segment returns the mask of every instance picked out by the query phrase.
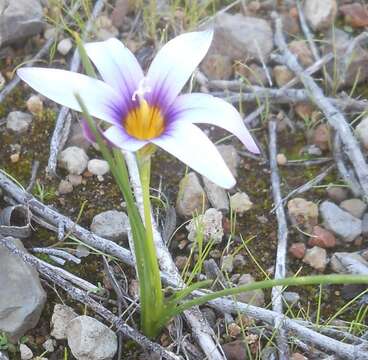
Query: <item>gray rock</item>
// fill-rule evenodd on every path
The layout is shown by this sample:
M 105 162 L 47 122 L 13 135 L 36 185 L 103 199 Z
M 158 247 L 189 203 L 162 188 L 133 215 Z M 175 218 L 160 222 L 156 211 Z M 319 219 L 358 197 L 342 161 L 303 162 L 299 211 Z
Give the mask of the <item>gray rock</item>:
M 246 263 L 245 257 L 241 254 L 236 254 L 234 257 L 234 267 L 237 268 L 241 268 L 246 265 L 247 261 Z
M 221 270 L 225 272 L 230 273 L 233 271 L 234 265 L 234 256 L 232 255 L 224 255 L 221 259 Z
M 179 214 L 184 217 L 190 217 L 197 212 L 201 212 L 202 210 L 207 208 L 207 201 L 205 192 L 199 181 L 198 177 L 194 172 L 190 172 L 180 181 L 176 204 L 176 208 Z
M 283 296 L 283 298 L 289 305 L 293 305 L 297 303 L 300 299 L 300 295 L 299 294 L 295 292 L 285 291 L 282 296 Z
M 238 192 L 236 193 L 230 197 L 230 207 L 235 213 L 242 214 L 251 209 L 254 205 L 247 194 L 244 192 Z
M 228 210 L 229 208 L 229 200 L 227 194 L 225 190 L 209 180 L 207 178 L 203 177 L 203 181 L 205 190 L 209 201 L 213 208 L 220 210 Z
M 73 187 L 72 183 L 67 180 L 61 180 L 58 186 L 58 193 L 61 195 L 67 194 L 72 192 L 73 191 Z
M 338 204 L 347 199 L 348 195 L 348 191 L 344 188 L 339 186 L 333 186 L 329 185 L 326 190 L 327 194 L 330 199 Z
M 91 231 L 100 236 L 114 241 L 121 241 L 126 239 L 129 227 L 129 220 L 127 215 L 123 212 L 115 210 L 110 210 L 101 213 L 95 216 L 92 221 L 91 227 Z
M 189 231 L 188 238 L 192 242 L 196 241 L 196 237 L 199 231 L 203 232 L 204 240 L 206 242 L 210 241 L 210 240 L 214 242 L 214 244 L 221 243 L 224 233 L 222 224 L 222 220 L 223 216 L 221 212 L 213 208 L 209 208 L 203 215 L 200 215 L 190 221 L 190 223 L 185 227 Z
M 42 345 L 45 350 L 49 353 L 51 353 L 55 351 L 55 349 L 56 341 L 52 339 L 49 339 L 45 341 Z
M 215 33 L 213 42 L 211 47 L 210 54 L 217 53 L 223 54 L 229 56 L 234 60 L 247 59 L 251 58 L 259 60 L 260 54 L 266 62 L 273 48 L 273 32 L 269 23 L 265 20 L 259 18 L 246 16 L 239 14 L 233 15 L 226 13 L 222 13 L 215 18 Z
M 40 33 L 43 27 L 43 10 L 39 0 L 0 0 L 0 48 L 4 46 L 37 34 Z
M 365 117 L 357 126 L 355 129 L 355 133 L 357 137 L 366 150 L 367 148 L 368 150 L 368 117 Z
M 74 146 L 70 146 L 63 150 L 60 154 L 59 159 L 59 163 L 61 167 L 66 169 L 70 175 L 71 174 L 80 175 L 86 168 L 89 160 L 87 155 L 85 151 L 78 147 Z
M 362 218 L 362 217 L 364 213 L 367 208 L 367 204 L 362 201 L 363 200 L 356 198 L 352 198 L 354 199 L 349 199 L 345 200 L 340 203 L 340 207 L 348 212 L 352 215 L 357 218 Z
M 307 248 L 306 253 L 303 259 L 303 263 L 304 262 L 322 273 L 325 269 L 328 261 L 327 260 L 327 255 L 326 250 L 320 247 L 316 246 L 312 247 L 314 248 L 308 249 Z
M 63 340 L 67 338 L 66 330 L 71 320 L 78 316 L 71 307 L 64 305 L 60 304 L 56 304 L 52 315 L 51 322 L 51 336 L 58 340 Z
M 27 132 L 32 121 L 32 115 L 19 111 L 14 111 L 9 113 L 7 117 L 6 124 L 7 129 L 13 131 L 14 133 L 21 134 Z
M 324 1 L 316 0 L 306 0 L 304 7 L 305 15 L 307 20 L 314 31 L 317 31 L 330 28 L 334 22 L 337 14 L 337 5 L 336 0 L 322 0 Z
M 33 353 L 31 349 L 25 344 L 20 344 L 19 348 L 20 352 L 21 360 L 29 360 L 33 358 Z
M 320 212 L 323 220 L 324 226 L 328 229 L 332 231 L 337 235 L 341 237 L 343 241 L 347 242 L 351 242 L 362 233 L 362 221 L 343 210 L 335 204 L 329 201 L 324 201 L 320 207 Z
M 41 285 L 37 271 L 23 261 L 20 257 L 10 254 L 3 246 L 0 249 L 0 332 L 3 331 L 7 333 L 12 341 L 16 341 L 28 331 L 36 326 L 38 322 L 46 300 L 46 294 Z M 24 252 L 26 251 L 19 239 L 13 239 L 14 245 L 20 250 Z
M 68 54 L 72 48 L 73 46 L 73 44 L 70 38 L 65 38 L 60 41 L 57 46 L 57 50 L 60 54 L 64 56 Z
M 334 272 L 345 274 L 349 273 L 353 274 L 357 274 L 368 275 L 368 263 L 359 253 L 335 252 L 331 258 L 330 264 L 331 268 Z
M 262 289 L 259 289 L 255 290 L 249 291 L 236 295 L 237 300 L 251 305 L 258 306 L 262 307 L 265 303 L 264 294 Z M 255 282 L 255 279 L 249 274 L 245 274 L 240 277 L 238 282 L 238 286 L 251 284 L 251 283 Z
M 95 175 L 100 179 L 101 179 L 103 175 L 107 174 L 109 171 L 109 165 L 107 161 L 106 160 L 98 159 L 90 159 L 88 163 L 88 171 L 94 175 Z
M 224 160 L 226 164 L 234 176 L 235 177 L 237 177 L 237 169 L 240 163 L 240 158 L 235 147 L 232 145 L 218 145 L 217 148 Z
M 78 316 L 69 323 L 67 330 L 67 341 L 73 355 L 79 360 L 107 360 L 113 358 L 117 350 L 117 336 L 111 329 L 102 323 L 88 316 Z

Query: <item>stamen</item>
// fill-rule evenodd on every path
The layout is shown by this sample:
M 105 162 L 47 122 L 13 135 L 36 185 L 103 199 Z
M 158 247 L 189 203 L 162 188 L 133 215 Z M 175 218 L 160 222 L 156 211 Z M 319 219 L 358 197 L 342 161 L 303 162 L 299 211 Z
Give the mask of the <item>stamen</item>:
M 148 81 L 147 77 L 143 77 L 140 81 L 138 85 L 138 89 L 134 91 L 133 95 L 132 96 L 132 101 L 136 101 L 136 100 L 138 96 L 139 100 L 143 99 L 145 94 L 151 92 L 152 88 L 148 85 Z

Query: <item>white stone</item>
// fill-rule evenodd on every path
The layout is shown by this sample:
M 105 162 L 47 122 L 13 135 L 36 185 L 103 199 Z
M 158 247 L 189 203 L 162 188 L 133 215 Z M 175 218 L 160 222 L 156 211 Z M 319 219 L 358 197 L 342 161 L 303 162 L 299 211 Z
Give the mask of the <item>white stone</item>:
M 7 129 L 19 134 L 27 132 L 32 121 L 32 115 L 19 111 L 13 111 L 8 114 L 6 124 Z
M 62 151 L 60 154 L 59 161 L 61 167 L 65 168 L 68 172 L 70 174 L 80 175 L 86 169 L 88 161 L 88 157 L 85 151 L 78 147 L 74 146 L 70 146 Z
M 33 114 L 37 114 L 43 111 L 43 102 L 39 96 L 37 95 L 32 95 L 27 101 L 26 103 L 28 111 Z
M 238 192 L 236 193 L 230 197 L 230 207 L 233 211 L 237 213 L 242 214 L 251 209 L 254 205 L 247 194 L 244 192 Z
M 100 177 L 104 175 L 109 172 L 109 165 L 107 161 L 99 159 L 91 159 L 88 163 L 88 171 L 94 175 Z
M 123 212 L 115 210 L 110 210 L 101 213 L 95 216 L 92 221 L 91 227 L 91 231 L 100 236 L 114 241 L 120 241 L 124 240 L 127 236 L 128 231 L 129 227 L 129 220 L 127 215 Z
M 21 357 L 21 360 L 29 360 L 33 358 L 33 353 L 31 349 L 26 345 L 24 344 L 20 344 L 19 348 Z
M 326 250 L 320 247 L 316 246 L 312 247 L 314 248 L 308 249 L 307 249 L 306 253 L 303 259 L 303 261 L 315 269 L 321 272 L 325 270 L 327 263 L 327 255 Z
M 67 327 L 72 319 L 78 316 L 71 307 L 64 305 L 56 304 L 52 315 L 51 322 L 51 336 L 58 340 L 62 340 L 67 338 L 66 331 Z
M 337 14 L 337 5 L 336 0 L 306 0 L 304 6 L 305 15 L 307 20 L 314 31 L 317 31 L 330 28 L 333 24 Z
M 73 44 L 70 38 L 65 38 L 60 41 L 57 46 L 57 50 L 60 54 L 64 56 L 67 55 L 72 48 L 73 46 Z
M 117 350 L 117 336 L 110 328 L 95 319 L 88 316 L 78 316 L 69 323 L 67 330 L 67 341 L 73 355 L 79 360 L 107 360 L 113 358 Z

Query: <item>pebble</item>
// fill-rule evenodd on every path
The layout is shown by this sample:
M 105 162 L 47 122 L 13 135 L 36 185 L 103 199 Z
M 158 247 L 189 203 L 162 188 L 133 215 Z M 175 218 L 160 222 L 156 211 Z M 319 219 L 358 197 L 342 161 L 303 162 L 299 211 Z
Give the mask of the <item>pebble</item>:
M 330 128 L 328 124 L 320 124 L 314 129 L 313 134 L 313 144 L 314 144 L 324 151 L 329 150 L 331 145 L 331 133 Z
M 57 50 L 60 54 L 64 56 L 68 54 L 72 48 L 73 46 L 73 44 L 70 38 L 65 38 L 60 41 L 57 46 Z
M 102 179 L 103 179 L 103 175 L 107 174 L 109 171 L 109 165 L 107 161 L 100 159 L 92 159 L 88 161 L 88 163 L 87 167 L 89 172 L 97 176 L 99 180 Z
M 221 270 L 225 272 L 230 273 L 233 271 L 234 267 L 234 256 L 232 255 L 224 255 L 221 259 Z
M 13 111 L 9 113 L 7 117 L 6 124 L 7 129 L 12 131 L 17 134 L 21 134 L 27 132 L 31 123 L 32 123 L 32 115 L 30 114 L 19 111 Z
M 16 163 L 18 162 L 20 158 L 20 154 L 19 153 L 15 153 L 10 155 L 10 160 L 12 163 Z
M 367 204 L 360 199 L 358 198 L 351 198 L 353 199 L 348 199 L 343 201 L 340 203 L 340 207 L 348 212 L 353 216 L 357 218 L 362 218 L 364 213 L 365 212 L 367 208 Z
M 294 360 L 308 360 L 308 358 L 301 354 L 297 352 L 296 352 L 292 354 L 291 353 L 291 358 L 289 359 Z
M 74 357 L 79 360 L 103 360 L 112 359 L 117 351 L 117 337 L 114 331 L 102 323 L 91 317 L 83 315 L 85 316 L 79 316 L 73 319 L 69 324 L 67 328 L 67 337 L 68 345 Z
M 329 185 L 327 188 L 326 193 L 327 191 L 327 196 L 333 201 L 339 204 L 340 203 L 345 200 L 346 200 L 348 196 L 348 192 L 344 187 Z
M 357 137 L 364 147 L 366 149 L 368 149 L 368 117 L 365 117 L 357 126 L 355 129 L 355 133 Z
M 231 342 L 222 345 L 222 348 L 225 354 L 227 360 L 244 360 L 248 359 L 248 354 L 244 341 L 238 340 Z
M 30 113 L 34 114 L 38 114 L 42 112 L 43 110 L 43 102 L 39 96 L 37 95 L 32 95 L 27 101 L 26 103 L 27 109 Z
M 320 226 L 319 227 L 318 225 L 313 227 L 312 237 L 309 239 L 308 244 L 310 246 L 318 246 L 324 248 L 331 248 L 336 246 L 336 239 L 334 235 L 334 234 Z
M 228 326 L 228 332 L 230 336 L 231 337 L 235 338 L 241 334 L 241 328 L 238 324 L 234 323 L 230 323 Z
M 296 56 L 299 62 L 303 67 L 307 67 L 311 66 L 314 62 L 314 60 L 313 55 L 306 41 L 304 40 L 292 40 L 288 45 L 289 50 Z
M 358 253 L 337 252 L 332 255 L 330 263 L 330 267 L 334 272 L 344 274 L 350 273 L 354 273 L 367 274 L 368 272 L 368 262 Z
M 60 154 L 59 159 L 59 163 L 61 167 L 66 169 L 69 174 L 79 175 L 82 174 L 87 167 L 88 161 L 88 157 L 85 151 L 78 147 L 74 146 L 70 146 L 63 150 Z
M 321 272 L 325 270 L 328 261 L 327 259 L 327 255 L 326 250 L 318 246 L 314 246 L 313 248 L 309 249 L 306 250 L 306 253 L 302 261 L 309 265 L 313 268 Z
M 204 177 L 202 178 L 203 180 L 204 188 L 206 192 L 208 199 L 213 208 L 214 208 L 218 210 L 226 210 L 226 212 L 229 208 L 229 199 L 226 191 L 211 181 Z
M 177 256 L 175 259 L 175 263 L 176 267 L 180 270 L 183 270 L 187 264 L 188 262 L 188 257 L 186 256 Z
M 252 305 L 261 307 L 264 305 L 265 301 L 264 297 L 264 293 L 262 289 L 255 289 L 257 290 L 253 290 L 242 293 L 235 295 L 238 301 Z M 247 285 L 255 282 L 255 280 L 252 275 L 248 274 L 244 274 L 239 278 L 238 285 L 238 286 Z
M 33 353 L 31 349 L 25 344 L 21 343 L 19 347 L 20 354 L 21 358 L 21 360 L 29 360 L 33 358 Z
M 128 216 L 124 212 L 115 210 L 109 210 L 100 213 L 93 218 L 92 223 L 90 227 L 91 231 L 100 236 L 114 241 L 122 241 L 126 239 L 129 227 L 130 227 L 129 222 Z
M 6 81 L 4 77 L 0 71 L 0 91 L 3 89 L 6 83 Z
M 55 350 L 55 343 L 56 343 L 53 339 L 49 339 L 45 341 L 42 345 L 45 350 L 50 353 L 54 352 Z
M 77 315 L 72 308 L 66 305 L 56 304 L 54 307 L 53 313 L 51 319 L 51 336 L 58 340 L 63 340 L 67 338 L 66 331 L 67 327 L 72 319 L 78 316 Z
M 60 195 L 64 195 L 72 192 L 73 190 L 73 185 L 67 180 L 61 180 L 58 186 L 58 192 Z
M 288 210 L 289 216 L 293 224 L 304 225 L 308 229 L 315 225 L 317 225 L 319 212 L 318 211 L 318 207 L 315 203 L 306 200 L 302 198 L 294 198 L 288 202 L 287 207 L 288 205 Z
M 83 179 L 81 175 L 69 174 L 66 178 L 66 180 L 72 184 L 73 186 L 77 186 L 81 184 Z
M 186 228 L 189 232 L 188 239 L 193 242 L 196 241 L 197 233 L 199 229 L 203 232 L 204 242 L 208 242 L 210 239 L 215 244 L 221 243 L 224 233 L 222 222 L 223 216 L 221 212 L 213 208 L 209 208 L 211 209 L 206 210 L 204 214 L 198 216 L 190 221 Z
M 236 254 L 234 257 L 233 264 L 235 268 L 241 268 L 245 266 L 247 262 L 246 263 L 245 257 L 241 254 Z
M 230 197 L 230 207 L 235 213 L 242 214 L 250 210 L 253 206 L 254 205 L 247 194 L 244 192 L 238 192 L 236 193 Z
M 318 31 L 330 28 L 333 24 L 335 20 L 337 13 L 337 5 L 336 0 L 322 0 L 324 1 L 316 0 L 306 0 L 304 4 L 304 10 L 306 18 L 311 27 L 314 31 Z
M 247 64 L 246 67 L 243 63 L 239 63 L 234 64 L 235 72 L 239 75 L 243 77 L 252 85 L 265 86 L 268 84 L 268 79 L 265 71 L 262 66 L 259 65 L 255 63 Z
M 207 207 L 207 201 L 205 192 L 199 181 L 198 177 L 194 172 L 190 172 L 180 181 L 178 194 L 177 196 L 176 207 L 178 214 L 184 217 L 190 217 L 197 212 L 201 212 L 203 208 L 206 209 Z
M 324 201 L 320 206 L 320 210 L 324 225 L 325 228 L 332 231 L 337 235 L 341 237 L 343 241 L 347 242 L 351 242 L 361 234 L 362 230 L 362 221 L 343 210 L 335 204 L 329 201 Z
M 287 164 L 287 158 L 284 153 L 279 153 L 278 155 L 277 153 L 276 160 L 278 165 L 283 166 Z
M 283 298 L 290 306 L 294 305 L 300 301 L 300 296 L 299 294 L 295 292 L 285 291 L 282 296 L 283 296 Z
M 281 88 L 283 86 L 287 83 L 294 78 L 294 74 L 284 65 L 277 65 L 273 68 L 272 73 L 274 78 L 277 85 L 277 86 Z
M 218 54 L 209 54 L 201 65 L 201 68 L 204 74 L 211 80 L 229 80 L 233 73 L 232 61 L 230 57 L 226 55 Z
M 298 243 L 294 243 L 290 246 L 289 251 L 289 253 L 293 256 L 298 259 L 302 259 L 304 256 L 306 251 L 306 247 L 304 243 L 300 243 L 300 242 Z
M 354 28 L 363 28 L 368 26 L 368 11 L 367 7 L 358 2 L 355 2 L 351 4 L 345 4 L 339 7 L 340 12 L 344 15 L 346 24 L 349 25 Z

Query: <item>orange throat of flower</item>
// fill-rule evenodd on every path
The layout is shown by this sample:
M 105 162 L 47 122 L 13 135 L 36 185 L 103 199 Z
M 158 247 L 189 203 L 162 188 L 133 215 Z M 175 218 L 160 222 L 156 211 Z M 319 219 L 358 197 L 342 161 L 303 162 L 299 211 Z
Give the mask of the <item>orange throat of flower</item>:
M 157 137 L 161 135 L 165 128 L 165 122 L 160 110 L 158 107 L 153 107 L 148 104 L 146 100 L 141 98 L 139 101 L 139 106 L 129 111 L 127 115 L 123 120 L 123 125 L 127 133 L 131 136 L 137 139 L 142 140 L 149 140 Z

